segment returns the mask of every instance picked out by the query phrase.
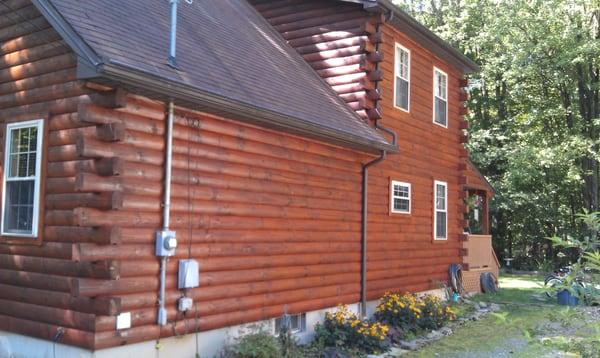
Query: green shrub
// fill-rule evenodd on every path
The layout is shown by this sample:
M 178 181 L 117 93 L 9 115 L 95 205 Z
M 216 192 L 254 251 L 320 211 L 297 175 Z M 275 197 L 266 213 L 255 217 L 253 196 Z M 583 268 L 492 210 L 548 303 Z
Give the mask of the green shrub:
M 375 317 L 377 320 L 402 330 L 414 332 L 420 329 L 437 329 L 443 326 L 447 321 L 455 319 L 455 314 L 449 306 L 443 304 L 441 300 L 437 297 L 432 295 L 426 295 L 420 298 L 412 294 L 386 293 L 382 298 L 380 303 L 376 309 Z
M 444 306 L 438 297 L 431 295 L 425 295 L 420 302 L 421 316 L 418 322 L 418 326 L 423 329 L 431 330 L 440 328 L 448 321 L 454 320 L 456 317 L 454 311 L 448 306 Z
M 281 353 L 281 358 L 299 358 L 303 356 L 297 341 L 292 332 L 289 323 L 289 316 L 286 314 L 282 317 L 284 322 L 279 330 L 277 339 L 280 347 Z
M 369 354 L 386 351 L 389 347 L 389 341 L 386 339 L 388 330 L 388 326 L 375 322 L 371 322 L 360 319 L 344 305 L 340 305 L 335 313 L 326 313 L 325 318 L 322 324 L 317 324 L 315 328 L 316 336 L 315 340 L 318 345 L 322 347 L 333 347 L 347 349 L 355 349 L 361 352 Z
M 570 273 L 561 279 L 562 282 L 553 287 L 559 291 L 567 290 L 573 295 L 579 298 L 581 302 L 591 305 L 596 304 L 600 304 L 600 289 L 597 288 L 600 283 L 600 212 L 596 212 L 590 213 L 577 214 L 578 220 L 582 222 L 586 229 L 587 235 L 583 237 L 575 237 L 571 236 L 559 237 L 557 236 L 549 238 L 555 248 L 561 250 L 560 254 L 567 256 L 573 256 L 577 259 L 571 266 Z
M 226 358 L 278 358 L 282 357 L 280 346 L 277 338 L 272 335 L 265 332 L 260 332 L 247 335 L 242 337 L 234 344 L 227 348 L 223 356 Z

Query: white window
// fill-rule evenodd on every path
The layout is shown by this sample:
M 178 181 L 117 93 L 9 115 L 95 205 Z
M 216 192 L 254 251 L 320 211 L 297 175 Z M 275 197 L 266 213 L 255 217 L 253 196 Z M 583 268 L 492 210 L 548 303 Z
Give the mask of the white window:
M 447 206 L 448 208 L 447 199 L 447 182 L 435 181 L 434 184 L 434 240 L 447 240 Z
M 3 235 L 30 237 L 36 237 L 38 229 L 41 161 L 43 130 L 43 119 L 24 122 L 8 124 L 6 128 L 6 138 L 3 179 L 3 198 L 1 231 Z
M 411 210 L 411 184 L 397 181 L 391 181 L 391 213 L 397 213 L 410 214 Z
M 434 108 L 433 115 L 433 122 L 444 127 L 448 126 L 447 119 L 448 115 L 447 94 L 447 86 L 448 78 L 446 73 L 434 67 L 433 96 L 433 104 Z
M 306 313 L 297 314 L 280 317 L 274 320 L 273 330 L 275 335 L 278 335 L 281 330 L 284 323 L 284 319 L 289 319 L 289 325 L 291 333 L 300 333 L 306 331 Z
M 407 112 L 409 111 L 410 101 L 410 51 L 399 44 L 396 44 L 395 57 L 395 73 L 394 106 Z

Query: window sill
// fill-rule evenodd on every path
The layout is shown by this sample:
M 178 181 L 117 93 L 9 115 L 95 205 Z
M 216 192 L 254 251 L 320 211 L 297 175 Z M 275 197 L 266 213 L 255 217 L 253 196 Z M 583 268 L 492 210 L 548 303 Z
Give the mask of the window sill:
M 10 245 L 33 246 L 41 246 L 43 242 L 41 236 L 39 235 L 36 237 L 10 236 L 12 235 L 0 235 L 0 245 Z

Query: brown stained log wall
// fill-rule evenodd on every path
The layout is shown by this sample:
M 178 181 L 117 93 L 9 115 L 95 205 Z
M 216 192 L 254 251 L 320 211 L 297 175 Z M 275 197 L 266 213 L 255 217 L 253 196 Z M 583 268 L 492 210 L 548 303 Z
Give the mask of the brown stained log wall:
M 167 270 L 167 306 L 170 324 L 161 329 L 156 323 L 159 263 L 154 254 L 154 232 L 162 225 L 161 204 L 164 163 L 165 104 L 103 86 L 75 81 L 75 56 L 26 0 L 9 0 L 16 13 L 0 11 L 0 122 L 47 117 L 45 189 L 41 241 L 33 246 L 0 238 L 0 329 L 50 339 L 59 327 L 66 328 L 62 343 L 97 349 L 181 334 L 197 329 L 206 330 L 281 316 L 286 305 L 291 313 L 311 311 L 360 300 L 360 207 L 361 164 L 373 158 L 352 151 L 179 108 L 175 114 L 171 228 L 177 231 L 179 246 L 176 257 L 170 259 Z M 460 195 L 467 154 L 459 140 L 465 125 L 460 114 L 464 95 L 459 85 L 462 75 L 410 40 L 356 6 L 322 1 L 257 1 L 252 2 L 338 93 L 365 118 L 377 119 L 383 109 L 382 123 L 398 131 L 401 152 L 371 170 L 369 208 L 368 297 L 373 300 L 388 290 L 420 291 L 436 287 L 434 282 L 445 280 L 448 263 L 458 262 L 463 207 Z M 411 114 L 398 111 L 392 106 L 394 39 L 412 50 Z M 177 260 L 191 257 L 200 261 L 200 287 L 187 292 L 196 302 L 199 319 L 176 313 L 176 301 L 182 294 L 176 287 Z M 432 243 L 433 184 L 435 179 L 449 182 L 449 241 Z M 449 129 L 431 123 L 433 64 L 449 73 Z M 389 179 L 412 182 L 412 215 L 389 215 Z M 132 328 L 124 332 L 115 332 L 116 315 L 132 311 Z M 16 14 L 38 20 L 19 29 L 9 19 L 23 19 Z
M 379 102 L 380 94 L 376 89 L 378 83 L 381 79 L 381 72 L 377 70 L 377 64 L 383 60 L 382 53 L 376 50 L 377 46 L 382 40 L 382 34 L 378 26 L 381 22 L 381 16 L 365 12 L 360 5 L 327 0 L 250 0 L 252 4 L 287 41 L 344 100 L 364 119 L 376 120 L 380 118 Z
M 381 118 L 380 123 L 395 130 L 399 136 L 400 155 L 390 155 L 385 162 L 372 169 L 369 186 L 369 268 L 368 299 L 377 299 L 387 290 L 425 290 L 438 287 L 435 282 L 447 280 L 447 264 L 460 261 L 458 240 L 463 230 L 462 185 L 466 182 L 468 154 L 463 145 L 467 138 L 462 134 L 469 124 L 464 120 L 466 99 L 464 75 L 388 24 L 381 25 L 381 15 L 367 14 L 360 6 L 336 1 L 252 0 L 254 6 L 339 94 L 354 109 L 371 119 Z M 393 106 L 395 41 L 411 50 L 411 113 L 404 113 Z M 445 242 L 433 242 L 433 180 L 447 181 L 448 185 L 449 211 L 448 221 L 449 239 Z M 433 65 L 443 70 L 449 75 L 449 129 L 441 127 L 432 123 L 433 83 Z M 391 179 L 412 183 L 412 214 L 390 214 L 389 192 Z M 396 266 L 397 261 L 410 261 L 414 259 L 420 261 L 410 268 Z M 332 75 L 339 70 L 339 76 Z
M 373 278 L 368 281 L 368 299 L 377 299 L 387 290 L 406 290 L 419 291 L 438 288 L 438 283 L 447 281 L 448 264 L 461 262 L 460 251 L 464 220 L 463 215 L 464 210 L 462 180 L 468 155 L 461 140 L 466 123 L 461 112 L 466 98 L 463 88 L 463 74 L 390 25 L 385 23 L 382 28 L 385 40 L 379 47 L 386 60 L 379 65 L 383 75 L 381 89 L 382 125 L 393 129 L 398 135 L 400 154 L 389 156 L 387 160 L 370 170 L 369 197 L 369 245 L 368 276 Z M 394 50 L 396 42 L 411 50 L 410 114 L 395 108 L 393 103 L 394 79 Z M 435 180 L 448 182 L 448 241 L 433 241 L 433 186 Z M 434 65 L 448 74 L 448 129 L 433 123 L 433 69 Z M 390 212 L 390 180 L 412 183 L 412 203 L 411 214 L 396 214 Z M 408 261 L 417 262 L 410 268 L 387 266 L 386 263 Z
M 104 181 L 110 174 L 101 158 L 89 158 L 78 154 L 77 142 L 92 140 L 104 141 L 98 134 L 97 125 L 82 120 L 78 113 L 78 108 L 92 102 L 104 104 L 115 95 L 94 93 L 82 82 L 76 80 L 76 56 L 28 0 L 9 0 L 0 5 L 0 129 L 1 135 L 0 156 L 3 166 L 6 123 L 45 118 L 40 225 L 38 240 L 0 237 L 0 329 L 50 339 L 54 336 L 59 326 L 66 330 L 61 342 L 93 348 L 96 315 L 113 315 L 119 311 L 119 300 L 109 295 L 97 298 L 77 297 L 72 294 L 80 279 L 113 281 L 119 277 L 120 262 L 109 258 L 88 260 L 79 258 L 78 247 L 85 242 L 91 252 L 99 247 L 117 243 L 121 239 L 117 228 L 110 226 L 78 227 L 76 221 L 71 219 L 75 208 L 94 208 L 103 213 L 122 206 L 121 189 L 105 191 L 80 190 L 77 178 L 85 173 L 100 176 Z
M 369 158 L 355 152 L 187 110 L 177 107 L 175 118 L 171 228 L 177 231 L 179 246 L 176 257 L 170 259 L 167 272 L 167 306 L 170 322 L 184 319 L 176 310 L 176 300 L 182 295 L 176 286 L 177 260 L 191 257 L 200 261 L 201 287 L 187 291 L 197 304 L 200 329 L 205 330 L 282 315 L 286 304 L 290 313 L 314 310 L 344 302 L 357 302 L 360 294 L 360 198 L 361 162 Z M 121 133 L 115 142 L 104 146 L 98 138 L 84 136 L 75 143 L 77 153 L 87 158 L 118 158 L 119 175 L 108 178 L 89 172 L 76 175 L 74 186 L 88 192 L 105 190 L 122 192 L 122 207 L 118 210 L 106 211 L 90 207 L 79 207 L 54 220 L 65 220 L 84 227 L 100 227 L 111 224 L 120 227 L 120 245 L 99 247 L 92 243 L 78 243 L 74 255 L 82 261 L 116 260 L 119 264 L 119 279 L 78 278 L 70 292 L 77 297 L 118 297 L 121 311 L 132 311 L 132 327 L 125 336 L 114 331 L 116 317 L 112 315 L 96 316 L 96 348 L 173 335 L 171 324 L 160 332 L 156 323 L 156 304 L 158 285 L 158 261 L 154 254 L 154 231 L 162 225 L 161 213 L 164 131 L 164 107 L 129 94 L 122 102 L 123 108 L 108 109 L 88 104 L 80 108 L 79 115 L 89 121 L 114 128 Z M 59 189 L 70 183 L 57 183 Z
M 3 123 L 46 116 L 43 224 L 37 244 L 0 238 L 0 329 L 50 339 L 59 327 L 66 328 L 61 343 L 95 349 L 174 335 L 170 324 L 160 333 L 155 319 L 158 285 L 158 261 L 154 254 L 154 232 L 162 225 L 161 210 L 165 132 L 165 104 L 115 90 L 75 80 L 76 57 L 44 20 L 33 28 L 17 29 L 8 19 L 36 12 L 28 2 L 12 0 L 15 13 L 2 13 L 0 48 L 0 119 Z M 167 301 L 170 322 L 184 318 L 175 311 L 180 292 L 176 287 L 177 259 L 192 257 L 200 261 L 202 287 L 188 291 L 197 304 L 201 331 L 281 315 L 286 304 L 290 312 L 304 312 L 360 299 L 360 163 L 369 158 L 355 152 L 178 108 L 174 132 L 172 227 L 178 234 L 180 249 L 168 266 Z M 116 314 L 133 312 L 132 328 L 125 333 L 115 331 Z

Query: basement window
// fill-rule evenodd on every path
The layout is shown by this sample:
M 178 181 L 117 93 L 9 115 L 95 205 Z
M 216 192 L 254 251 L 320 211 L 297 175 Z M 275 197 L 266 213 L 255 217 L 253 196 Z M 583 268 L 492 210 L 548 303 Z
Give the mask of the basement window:
M 410 98 L 410 51 L 396 42 L 395 59 L 395 78 L 394 101 L 395 107 L 404 111 L 409 112 Z
M 433 89 L 434 97 L 433 101 L 434 109 L 433 119 L 434 123 L 447 128 L 448 125 L 447 120 L 448 115 L 447 94 L 447 86 L 448 78 L 446 73 L 434 67 L 434 80 Z
M 434 184 L 434 240 L 447 240 L 447 182 L 435 181 Z
M 411 184 L 397 181 L 391 181 L 391 212 L 393 213 L 410 214 L 411 210 Z
M 306 331 L 306 313 L 301 314 L 287 315 L 289 321 L 291 333 L 300 333 Z M 284 321 L 284 317 L 280 317 L 274 320 L 273 330 L 275 335 L 278 335 L 281 330 Z
M 3 200 L 1 230 L 2 235 L 32 238 L 37 237 L 38 231 L 41 163 L 41 154 L 43 131 L 43 119 L 31 121 L 7 124 L 4 162 L 3 185 L 2 189 Z

